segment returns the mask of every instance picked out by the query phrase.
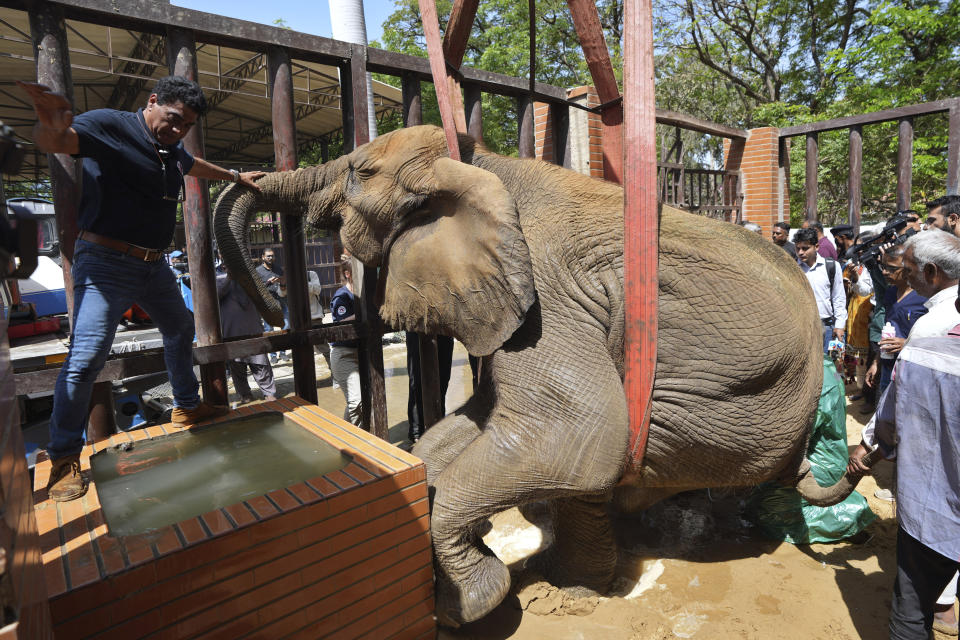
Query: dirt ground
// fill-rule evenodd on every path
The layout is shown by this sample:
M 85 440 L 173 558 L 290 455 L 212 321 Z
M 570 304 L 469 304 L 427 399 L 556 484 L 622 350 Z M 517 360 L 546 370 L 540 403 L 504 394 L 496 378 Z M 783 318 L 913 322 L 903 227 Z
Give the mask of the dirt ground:
M 522 561 L 549 543 L 549 532 L 541 532 L 514 509 L 494 517 L 485 541 L 511 568 L 514 584 L 509 597 L 486 618 L 456 630 L 442 629 L 440 640 L 656 640 L 678 638 L 721 640 L 824 640 L 885 639 L 895 565 L 895 504 L 874 497 L 877 487 L 891 488 L 892 464 L 881 461 L 873 476 L 864 477 L 858 488 L 878 518 L 865 529 L 872 536 L 863 544 L 845 542 L 796 546 L 763 538 L 742 517 L 744 492 L 688 492 L 654 506 L 638 520 L 617 522 L 621 555 L 617 596 L 604 597 L 575 597 L 557 589 L 525 570 Z M 408 448 L 405 441 L 407 386 L 404 344 L 396 344 L 384 348 L 391 441 Z M 457 342 L 447 404 L 448 411 L 458 406 L 470 395 L 470 373 L 462 346 Z M 343 411 L 343 394 L 333 386 L 318 357 L 319 403 L 336 412 Z M 847 404 L 847 435 L 851 450 L 859 442 L 861 429 L 868 417 L 861 402 Z M 280 393 L 292 392 L 292 382 L 283 368 L 277 371 Z M 938 633 L 935 640 L 953 640 Z

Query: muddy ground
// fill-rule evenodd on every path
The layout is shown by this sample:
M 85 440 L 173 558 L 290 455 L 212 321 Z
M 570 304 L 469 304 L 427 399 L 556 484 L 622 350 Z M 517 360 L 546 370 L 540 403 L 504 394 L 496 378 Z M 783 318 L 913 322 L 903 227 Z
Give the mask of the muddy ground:
M 621 552 L 618 593 L 609 597 L 574 597 L 548 584 L 524 568 L 523 559 L 545 545 L 544 534 L 513 509 L 495 517 L 485 540 L 511 567 L 515 583 L 508 598 L 486 618 L 456 630 L 441 630 L 441 640 L 487 640 L 513 638 L 527 640 L 656 640 L 678 638 L 727 639 L 843 640 L 888 638 L 887 623 L 895 566 L 896 506 L 873 496 L 877 487 L 891 487 L 892 465 L 882 461 L 873 477 L 865 477 L 858 488 L 878 518 L 865 529 L 872 537 L 860 544 L 845 542 L 796 546 L 764 539 L 742 516 L 744 492 L 693 492 L 679 495 L 648 510 L 641 518 L 616 523 Z M 405 443 L 407 385 L 404 344 L 385 347 L 386 381 L 392 440 L 402 447 Z M 470 373 L 462 346 L 457 342 L 447 407 L 450 411 L 470 394 Z M 324 378 L 322 360 L 318 359 L 319 402 L 335 413 L 343 410 L 343 395 Z M 868 417 L 861 402 L 848 403 L 847 430 L 851 449 L 859 442 L 862 425 Z M 293 391 L 287 387 L 283 368 L 277 369 L 281 393 Z M 948 635 L 936 634 L 936 640 L 948 640 Z

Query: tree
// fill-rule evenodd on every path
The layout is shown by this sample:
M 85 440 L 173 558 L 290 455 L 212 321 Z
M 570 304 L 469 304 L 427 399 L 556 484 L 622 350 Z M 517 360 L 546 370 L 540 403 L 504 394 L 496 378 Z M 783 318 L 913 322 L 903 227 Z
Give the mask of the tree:
M 529 77 L 528 4 L 514 0 L 484 0 L 479 5 L 463 61 L 463 65 L 519 77 Z M 560 0 L 548 0 L 537 3 L 536 80 L 561 86 L 576 86 L 591 83 L 590 77 L 566 3 Z M 417 0 L 396 0 L 396 11 L 383 23 L 383 41 L 371 45 L 407 54 L 426 57 L 426 48 Z M 483 117 L 484 141 L 487 147 L 499 153 L 515 155 L 517 146 L 517 108 L 515 99 L 483 94 Z M 615 70 L 619 73 L 622 68 L 621 51 L 623 12 L 621 0 L 602 0 L 597 5 Z M 440 123 L 435 97 L 425 84 L 423 102 L 424 122 Z M 436 3 L 442 31 L 446 26 L 452 5 L 451 0 L 440 0 Z

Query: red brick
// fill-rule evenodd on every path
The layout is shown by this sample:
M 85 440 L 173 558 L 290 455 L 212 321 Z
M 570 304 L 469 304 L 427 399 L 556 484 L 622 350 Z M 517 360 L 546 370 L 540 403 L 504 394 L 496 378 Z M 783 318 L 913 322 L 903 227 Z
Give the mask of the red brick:
M 200 517 L 214 537 L 229 532 L 233 530 L 233 526 L 222 511 L 218 509 L 204 514 Z
M 254 512 L 262 519 L 277 514 L 278 512 L 275 506 L 262 496 L 256 497 L 246 501 L 249 506 L 253 508 Z
M 306 505 L 321 499 L 322 495 L 305 483 L 299 483 L 286 488 L 292 494 L 302 503 Z
M 285 512 L 300 506 L 299 502 L 289 493 L 284 489 L 280 489 L 268 493 L 269 498 L 279 507 L 282 512 Z
M 256 518 L 243 503 L 226 506 L 225 510 L 237 525 L 238 527 L 242 527 L 256 521 Z
M 257 627 L 258 615 L 258 611 L 254 612 L 233 620 L 227 621 L 221 626 L 210 630 L 206 633 L 198 636 L 198 640 L 234 640 L 246 634 Z
M 181 533 L 188 546 L 196 544 L 207 539 L 207 535 L 197 518 L 191 518 L 175 525 Z

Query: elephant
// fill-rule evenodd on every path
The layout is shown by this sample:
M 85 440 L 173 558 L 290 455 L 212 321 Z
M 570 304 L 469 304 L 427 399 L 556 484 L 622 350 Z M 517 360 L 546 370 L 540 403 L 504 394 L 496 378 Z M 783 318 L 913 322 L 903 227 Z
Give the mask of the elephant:
M 797 265 L 781 249 L 738 226 L 660 205 L 658 343 L 648 440 L 642 461 L 629 453 L 630 428 L 623 383 L 625 334 L 623 188 L 538 160 L 501 157 L 462 133 L 459 138 L 460 162 L 450 158 L 442 128 L 421 126 L 392 131 L 326 164 L 266 175 L 258 181 L 262 194 L 231 185 L 221 195 L 215 209 L 215 233 L 227 270 L 250 294 L 266 320 L 279 327 L 283 315 L 254 272 L 245 243 L 249 219 L 258 210 L 302 215 L 311 227 L 339 231 L 344 247 L 365 265 L 380 268 L 376 299 L 382 319 L 393 328 L 455 337 L 484 362 L 476 393 L 461 407 L 428 430 L 412 451 L 425 462 L 432 502 L 430 527 L 435 556 L 437 617 L 452 627 L 483 617 L 501 602 L 510 588 L 510 571 L 480 540 L 481 526 L 497 511 L 547 500 L 556 512 L 555 543 L 541 554 L 540 563 L 554 584 L 605 590 L 613 580 L 617 554 L 609 516 L 611 505 L 638 510 L 675 493 L 700 488 L 748 486 L 774 479 L 796 487 L 812 504 L 834 504 L 849 495 L 858 479 L 845 477 L 829 488 L 817 485 L 805 456 L 822 381 L 821 328 L 812 291 Z

